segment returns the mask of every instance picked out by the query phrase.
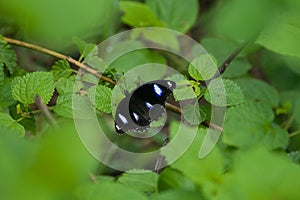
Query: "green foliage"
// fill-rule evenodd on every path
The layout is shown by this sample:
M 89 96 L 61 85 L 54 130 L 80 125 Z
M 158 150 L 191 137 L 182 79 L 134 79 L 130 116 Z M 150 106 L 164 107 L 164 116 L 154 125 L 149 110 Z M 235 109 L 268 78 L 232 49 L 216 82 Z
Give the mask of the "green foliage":
M 233 82 L 233 81 L 227 79 L 223 79 L 222 81 L 215 79 L 210 82 L 208 86 L 207 90 L 204 95 L 205 99 L 209 102 L 217 106 L 231 106 L 240 104 L 244 102 L 244 96 L 243 92 L 240 87 Z M 223 96 L 222 93 L 223 89 L 225 93 Z M 222 94 L 217 94 L 220 93 Z
M 58 60 L 60 61 L 56 61 L 54 65 L 52 66 L 51 73 L 53 74 L 54 80 L 57 80 L 61 78 L 68 78 L 73 72 L 73 71 L 70 67 L 69 63 L 67 61 L 63 60 Z
M 158 174 L 157 174 L 153 172 L 145 172 L 139 171 L 141 172 L 135 171 L 131 171 L 133 172 L 128 172 L 124 173 L 118 178 L 118 182 L 125 186 L 141 192 L 150 194 L 156 192 L 157 192 L 157 190 Z
M 157 18 L 155 14 L 148 5 L 146 5 L 138 2 L 122 1 L 124 2 L 120 2 L 120 10 L 124 12 L 126 14 L 122 17 L 122 21 L 127 24 L 135 28 L 142 27 L 157 26 L 159 27 L 163 25 Z
M 5 80 L 3 83 L 3 85 L 0 84 L 0 108 L 5 108 L 14 104 L 15 102 L 15 101 L 12 96 L 11 83 L 11 81 L 9 80 Z
M 89 55 L 96 47 L 96 45 L 91 43 L 87 43 L 79 38 L 77 37 L 73 37 L 73 40 L 77 47 L 80 53 L 80 56 L 79 61 L 81 61 Z
M 296 181 L 300 176 L 300 171 L 299 167 L 288 161 L 287 157 L 273 153 L 267 152 L 259 148 L 260 149 L 245 152 L 241 152 L 236 157 L 235 171 L 225 177 L 220 189 L 217 199 L 250 199 L 272 199 L 276 198 L 281 199 L 298 199 L 300 193 L 298 189 L 300 184 Z M 239 187 L 238 191 L 236 187 Z
M 54 90 L 54 79 L 52 74 L 51 73 L 43 72 L 32 72 L 34 73 L 29 73 L 24 76 L 15 78 L 12 83 L 12 94 L 14 99 L 24 104 L 28 105 L 32 103 L 34 103 L 35 97 L 38 95 L 41 99 L 43 102 L 47 104 L 50 100 L 53 94 Z
M 198 56 L 200 57 L 195 58 L 189 66 L 188 71 L 191 76 L 192 77 L 196 80 L 208 80 L 212 78 L 215 74 L 217 70 L 217 67 L 215 59 L 210 55 L 206 54 L 202 55 Z
M 227 116 L 224 127 L 224 135 L 223 139 L 224 143 L 230 145 L 243 148 L 248 148 L 257 145 L 262 145 L 269 149 L 287 148 L 288 140 L 288 132 L 272 122 L 274 119 L 274 115 L 272 111 L 270 106 L 260 103 L 247 102 L 247 103 L 236 107 L 230 108 L 227 113 Z
M 172 168 L 167 168 L 163 170 L 159 177 L 158 184 L 158 189 L 161 191 L 166 191 L 179 189 L 189 191 L 195 191 L 196 189 L 196 185 L 193 181 L 188 178 L 181 172 Z
M 88 91 L 88 96 L 89 98 L 96 108 L 103 112 L 107 113 L 111 113 L 111 103 L 112 93 L 111 89 L 108 88 L 104 86 L 99 85 L 91 87 Z
M 0 84 L 4 77 L 4 73 L 3 75 L 4 67 L 8 70 L 8 71 L 10 75 L 13 75 L 17 70 L 18 69 L 17 64 L 17 60 L 16 55 L 14 51 L 11 47 L 11 46 L 6 43 L 0 35 Z
M 245 94 L 247 99 L 249 99 L 262 102 L 272 106 L 273 107 L 274 107 L 278 106 L 279 100 L 278 92 L 272 87 L 266 83 L 256 79 L 244 78 L 236 81 L 236 82 L 243 90 Z
M 181 0 L 146 0 L 146 4 L 152 9 L 161 22 L 163 22 L 166 28 L 168 28 L 185 33 L 186 32 L 192 27 L 196 20 L 199 8 L 198 3 L 196 0 L 188 0 L 184 2 L 183 4 Z M 176 12 L 173 11 L 176 10 Z
M 0 127 L 5 128 L 6 128 L 12 132 L 14 132 L 19 135 L 23 136 L 25 135 L 25 131 L 24 127 L 19 124 L 13 119 L 12 120 L 11 116 L 5 113 L 0 113 Z
M 1 2 L 0 11 L 0 34 L 34 43 L 75 58 L 84 65 L 98 72 L 97 76 L 66 60 L 55 60 L 40 56 L 39 48 L 27 49 L 10 46 L 12 42 L 0 36 L 0 178 L 0 189 L 1 199 L 119 199 L 151 199 L 166 200 L 173 199 L 299 199 L 300 157 L 300 64 L 299 3 L 295 1 L 243 0 L 222 1 L 168 0 L 75 1 L 70 2 L 50 1 L 42 4 L 36 0 L 28 0 L 25 5 L 16 0 Z M 148 138 L 137 138 L 127 134 L 119 135 L 115 134 L 113 117 L 119 102 L 140 84 L 157 79 L 171 80 L 177 84 L 167 101 L 167 119 L 163 116 L 156 121 L 151 122 L 150 127 L 164 127 L 154 136 L 147 137 L 148 132 L 135 134 Z M 116 167 L 132 164 L 131 160 L 121 154 L 117 154 L 117 148 L 123 148 L 131 154 L 159 150 L 163 163 L 157 163 L 158 152 L 152 160 L 146 160 L 146 156 L 133 161 L 142 167 L 124 172 L 109 168 L 94 159 L 103 154 L 107 161 L 113 161 Z M 233 61 L 224 65 L 226 71 L 216 78 L 217 70 L 243 42 L 252 40 Z M 199 52 L 183 42 L 177 31 L 185 33 L 196 41 L 200 41 L 207 52 Z M 124 30 L 133 30 L 125 37 L 103 47 L 97 44 L 111 35 L 115 35 Z M 164 50 L 146 48 L 153 44 L 182 53 L 191 50 L 192 62 Z M 214 143 L 214 138 L 221 137 L 207 156 L 201 159 L 200 149 Z M 154 26 L 173 29 L 172 33 L 161 31 L 146 31 L 154 28 L 134 29 L 130 28 Z M 152 169 L 157 164 L 163 164 L 169 164 L 158 173 L 140 168 Z M 100 138 L 99 129 L 88 125 L 93 120 L 97 121 L 105 135 Z M 83 119 L 84 125 L 79 137 L 77 133 L 77 119 Z M 168 163 L 182 148 L 186 150 L 176 161 Z M 174 144 L 174 149 L 160 148 L 168 136 L 169 142 L 166 147 Z M 91 155 L 85 141 L 91 142 L 96 153 Z M 166 64 L 180 73 L 170 75 Z M 42 99 L 42 105 L 37 105 L 35 99 L 37 95 Z M 219 109 L 226 111 L 224 120 L 218 113 Z M 108 82 L 98 76 L 113 79 Z M 180 111 L 169 105 L 180 106 Z M 31 47 L 20 42 L 20 46 Z M 178 140 L 179 133 L 184 136 Z M 113 145 L 106 143 L 107 138 Z

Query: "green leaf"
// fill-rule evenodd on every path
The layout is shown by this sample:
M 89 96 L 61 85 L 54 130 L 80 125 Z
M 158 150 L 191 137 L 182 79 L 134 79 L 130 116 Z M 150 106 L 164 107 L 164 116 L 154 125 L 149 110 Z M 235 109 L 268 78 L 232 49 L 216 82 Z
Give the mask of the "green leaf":
M 178 160 L 174 162 L 171 166 L 181 171 L 190 179 L 194 181 L 194 182 L 203 186 L 203 190 L 207 195 L 211 195 L 211 193 L 215 190 L 222 179 L 223 175 L 223 159 L 221 153 L 217 147 L 213 148 L 212 150 L 205 158 L 201 159 L 198 158 L 200 148 L 204 140 L 206 133 L 208 129 L 200 128 L 192 144 L 188 149 Z M 217 131 L 216 134 L 220 134 Z
M 300 164 L 300 151 L 295 151 L 288 153 L 289 158 L 290 156 L 291 161 L 297 164 Z
M 234 107 L 230 108 L 227 113 L 225 122 L 224 127 L 224 133 L 223 142 L 226 144 L 242 148 L 248 148 L 254 145 L 262 145 L 269 149 L 287 148 L 288 140 L 288 133 L 277 125 L 273 123 L 274 115 L 271 108 L 267 105 L 261 103 L 247 102 L 247 103 Z
M 261 33 L 257 41 L 261 45 L 275 52 L 285 55 L 300 57 L 300 43 L 299 36 L 300 32 L 299 13 L 297 10 L 296 12 L 287 14 L 283 14 L 279 15 L 280 17 L 275 18 L 277 23 L 270 23 Z M 297 7 L 300 8 L 300 6 L 298 3 Z
M 152 199 L 155 200 L 181 200 L 185 199 L 194 200 L 200 200 L 205 199 L 202 196 L 202 194 L 198 192 L 194 192 L 178 190 L 172 190 L 170 191 L 164 192 L 157 195 Z
M 199 8 L 198 1 L 196 0 L 186 0 L 183 4 L 182 0 L 147 0 L 146 3 L 155 13 L 158 17 L 166 26 L 168 28 L 181 32 L 185 33 L 186 32 L 193 26 L 196 20 L 198 13 Z
M 122 199 L 143 200 L 148 200 L 147 196 L 128 187 L 126 187 L 118 183 L 113 182 L 111 183 L 103 182 L 100 184 L 90 184 L 92 183 L 87 184 L 80 190 L 79 195 L 79 199 L 90 200 L 98 199 L 105 200 L 117 200 Z
M 196 96 L 194 92 L 192 87 L 191 86 L 187 86 L 179 87 L 181 86 L 177 87 L 177 85 L 173 92 L 174 97 L 177 101 L 190 99 L 195 98 L 196 98 Z
M 107 113 L 111 113 L 112 111 L 111 105 L 112 91 L 111 89 L 105 86 L 99 85 L 91 87 L 88 91 L 88 96 L 90 100 L 96 108 L 103 112 Z
M 159 47 L 164 47 L 177 52 L 178 50 L 179 52 L 179 44 L 178 37 L 179 33 L 177 32 L 169 31 L 169 29 L 155 29 L 152 31 L 147 30 L 149 29 L 134 29 L 132 33 L 131 34 L 132 39 L 140 40 L 138 38 L 142 36 L 144 39 L 154 43 L 155 45 Z
M 296 180 L 300 179 L 300 168 L 289 160 L 287 157 L 273 152 L 269 152 L 260 148 L 256 148 L 249 151 L 242 151 L 237 155 L 235 157 L 235 164 L 234 169 L 226 175 L 220 186 L 215 199 L 220 200 L 245 199 L 245 200 L 260 199 L 285 199 L 296 200 L 300 197 L 299 184 Z
M 53 111 L 57 114 L 66 118 L 74 118 L 73 116 L 73 112 L 77 112 L 76 117 L 80 116 L 81 120 L 82 119 L 90 118 L 87 116 L 89 116 L 88 112 L 90 111 L 89 105 L 90 105 L 88 98 L 86 97 L 81 96 L 69 93 L 66 94 L 60 95 L 59 96 L 56 103 L 57 104 L 53 107 Z M 75 98 L 76 100 L 73 99 Z
M 251 69 L 251 65 L 247 60 L 243 59 L 237 59 L 233 60 L 222 75 L 222 77 L 228 78 L 232 78 L 239 77 L 245 74 Z
M 23 136 L 25 135 L 25 130 L 23 126 L 18 123 L 12 118 L 11 117 L 11 116 L 5 113 L 1 113 L 0 111 L 0 127 L 5 128 L 6 128 L 11 131 L 16 132 L 18 135 Z
M 65 60 L 58 60 L 60 61 L 56 61 L 54 65 L 52 67 L 51 71 L 50 71 L 53 75 L 54 76 L 54 80 L 57 80 L 64 77 L 64 78 L 68 78 L 73 72 L 73 71 L 70 67 L 69 63 Z
M 164 25 L 160 22 L 155 14 L 148 5 L 138 2 L 123 1 L 121 2 L 120 3 L 120 10 L 124 12 L 125 13 L 123 17 L 122 18 L 122 22 L 126 24 L 135 28 L 142 27 L 160 27 Z
M 56 82 L 55 83 L 55 87 L 57 91 L 60 95 L 68 93 L 74 93 L 79 92 L 82 87 L 83 89 L 83 83 L 75 80 L 73 80 L 69 78 L 61 78 Z
M 242 89 L 244 92 L 247 99 L 250 99 L 258 101 L 265 103 L 274 107 L 278 106 L 279 101 L 279 97 L 278 93 L 273 87 L 262 81 L 257 79 L 249 78 L 245 78 L 241 79 L 238 79 L 236 82 Z
M 139 66 L 143 64 L 155 63 L 166 64 L 166 60 L 163 56 L 156 52 L 151 51 L 147 49 L 141 49 L 144 48 L 142 44 L 136 41 L 123 41 L 125 42 L 120 42 L 116 48 L 110 53 L 112 53 L 112 57 L 117 58 L 109 65 L 121 71 L 122 72 L 126 72 L 135 67 Z M 125 54 L 123 53 L 128 51 L 125 49 L 137 49 L 139 50 L 132 51 Z M 152 70 L 152 74 L 153 73 L 157 72 Z M 157 74 L 160 74 L 161 76 L 160 72 Z
M 299 90 L 300 88 L 300 82 L 299 75 L 290 69 L 292 67 L 283 67 L 289 65 L 283 57 L 278 54 L 265 50 L 263 51 L 262 51 L 260 56 L 261 58 L 261 63 L 260 65 L 262 72 L 266 78 L 271 84 L 271 85 L 279 90 L 283 91 L 284 90 Z M 289 80 L 287 81 L 282 81 L 284 80 Z
M 138 173 L 126 172 L 127 173 L 123 173 L 118 179 L 118 182 L 125 186 L 125 187 L 133 189 L 137 191 L 149 194 L 149 193 L 153 193 L 157 192 L 158 174 L 151 172 Z
M 187 191 L 194 191 L 196 190 L 196 186 L 195 183 L 194 183 L 181 172 L 172 168 L 168 167 L 169 168 L 164 169 L 160 174 L 158 182 L 158 187 L 159 191 L 162 191 L 175 189 L 179 189 Z
M 223 63 L 232 52 L 239 47 L 236 42 L 229 40 L 222 39 L 218 38 L 208 37 L 201 40 L 201 44 L 209 54 L 212 54 L 216 59 L 218 64 L 219 63 Z M 239 53 L 238 58 L 240 55 Z
M 282 105 L 287 104 L 291 106 L 293 108 L 290 108 L 289 113 L 293 116 L 294 116 L 295 121 L 299 124 L 300 124 L 300 103 L 299 105 L 300 99 L 300 93 L 297 91 L 285 91 L 281 93 L 280 94 L 280 101 Z
M 0 67 L 2 64 L 2 66 L 4 65 L 7 69 L 9 71 L 10 75 L 12 75 L 16 72 L 18 68 L 17 64 L 17 60 L 16 55 L 14 51 L 11 47 L 12 46 L 8 45 L 0 36 Z M 1 81 L 1 76 L 0 79 Z
M 258 34 L 264 26 L 270 21 L 274 24 L 274 19 L 279 12 L 281 13 L 283 9 L 279 10 L 280 8 L 284 7 L 281 3 L 281 1 L 277 1 L 275 2 L 267 0 L 254 0 L 250 1 L 246 0 L 234 0 L 222 2 L 220 6 L 216 7 L 209 15 L 214 17 L 211 24 L 213 29 L 216 35 L 222 35 L 228 38 L 232 38 L 236 40 L 245 39 L 250 38 Z M 272 10 L 272 12 L 266 12 L 266 10 Z M 255 15 L 253 14 L 252 10 L 255 10 Z M 279 31 L 273 30 L 277 32 Z
M 73 43 L 74 41 L 80 53 L 79 63 L 80 62 L 81 62 L 83 58 L 87 57 L 92 51 L 93 50 L 96 48 L 96 45 L 91 43 L 87 43 L 79 38 L 80 37 L 73 37 Z
M 0 63 L 0 85 L 2 85 L 4 81 L 5 77 L 4 72 L 4 67 L 3 63 Z
M 300 59 L 299 57 L 291 56 L 282 56 L 283 59 L 287 65 L 287 68 L 288 66 L 291 70 L 299 75 L 300 75 Z
M 101 73 L 102 72 L 108 67 L 106 62 L 100 57 L 99 58 L 98 48 L 96 45 L 86 56 L 83 62 L 87 64 L 91 67 L 95 69 L 96 70 Z
M 198 102 L 196 103 L 192 103 L 183 107 L 182 109 L 182 113 L 184 118 L 189 124 L 194 125 L 198 125 L 205 120 L 205 117 L 200 115 L 203 113 L 200 113 Z
M 216 80 L 212 80 L 208 86 L 208 88 L 204 96 L 206 100 L 212 104 L 219 106 L 231 106 L 240 104 L 244 102 L 244 96 L 243 92 L 239 86 L 232 81 L 227 79 L 223 79 L 222 81 L 215 79 Z M 218 93 L 222 93 L 222 92 L 225 88 L 225 96 L 224 96 L 223 99 L 221 95 L 218 99 Z M 214 98 L 213 100 L 211 96 L 215 97 Z M 225 97 L 226 96 L 226 103 L 225 101 Z
M 14 104 L 15 102 L 15 101 L 12 96 L 11 81 L 7 80 L 5 80 L 3 85 L 0 85 L 0 108 L 4 108 Z
M 194 59 L 189 66 L 188 71 L 191 77 L 195 79 L 196 80 L 208 80 L 212 78 L 215 74 L 217 71 L 216 62 L 214 58 L 211 55 L 207 54 L 203 54 Z
M 47 104 L 50 100 L 53 94 L 54 90 L 54 83 L 53 76 L 51 73 L 45 72 L 32 72 L 34 73 L 29 73 L 24 76 L 15 78 L 12 83 L 12 94 L 14 99 L 25 104 L 26 105 L 33 103 L 36 96 L 37 95 L 41 98 L 44 103 Z

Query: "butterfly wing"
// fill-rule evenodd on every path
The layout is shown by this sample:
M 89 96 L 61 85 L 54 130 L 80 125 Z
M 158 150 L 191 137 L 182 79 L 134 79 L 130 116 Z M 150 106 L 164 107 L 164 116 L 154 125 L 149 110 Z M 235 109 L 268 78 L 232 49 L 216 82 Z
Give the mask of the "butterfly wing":
M 129 95 L 120 102 L 117 109 L 115 119 L 115 128 L 118 133 L 123 133 L 129 131 L 133 131 L 142 132 L 146 130 L 150 127 L 150 123 L 158 119 L 165 111 L 165 102 L 167 98 L 172 92 L 175 87 L 175 83 L 171 81 L 163 80 L 159 80 L 146 83 L 142 85 L 135 90 Z

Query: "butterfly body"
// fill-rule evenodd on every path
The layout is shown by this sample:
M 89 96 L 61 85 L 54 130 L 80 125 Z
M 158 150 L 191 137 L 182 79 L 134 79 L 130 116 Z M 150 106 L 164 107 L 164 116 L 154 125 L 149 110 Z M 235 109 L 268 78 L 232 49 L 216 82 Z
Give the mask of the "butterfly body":
M 119 104 L 116 111 L 115 118 L 115 126 L 116 132 L 121 134 L 129 131 L 138 132 L 143 132 L 147 130 L 150 126 L 150 122 L 157 120 L 165 111 L 165 102 L 167 98 L 172 92 L 175 87 L 175 83 L 173 81 L 165 80 L 158 80 L 149 82 L 148 82 L 140 86 L 132 92 L 126 95 L 126 96 Z

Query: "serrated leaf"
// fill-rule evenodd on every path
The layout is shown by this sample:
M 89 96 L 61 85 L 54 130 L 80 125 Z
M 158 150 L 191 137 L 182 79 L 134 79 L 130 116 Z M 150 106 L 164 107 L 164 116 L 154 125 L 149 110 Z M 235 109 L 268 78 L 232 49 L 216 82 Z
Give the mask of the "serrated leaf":
M 147 0 L 146 3 L 155 13 L 158 17 L 166 26 L 166 28 L 170 28 L 170 29 L 185 33 L 186 32 L 192 27 L 196 20 L 198 13 L 199 8 L 198 1 L 196 0 L 188 0 L 184 2 L 186 3 L 182 3 L 182 0 Z
M 6 43 L 1 37 L 0 39 L 0 65 L 3 64 L 8 70 L 11 75 L 13 75 L 16 71 L 18 67 L 17 66 L 17 60 L 16 55 L 14 51 L 11 47 L 11 46 Z
M 244 102 L 244 95 L 242 89 L 236 84 L 232 81 L 227 79 L 223 79 L 222 81 L 215 79 L 216 80 L 212 80 L 208 86 L 207 90 L 204 95 L 205 99 L 212 104 L 219 106 L 231 106 L 240 104 Z M 225 88 L 225 96 L 221 97 L 223 96 L 218 95 L 218 93 L 222 93 L 222 90 L 223 92 Z M 214 99 L 211 98 L 213 97 Z M 225 100 L 226 97 L 226 102 Z
M 61 78 L 56 82 L 55 83 L 55 87 L 57 91 L 60 95 L 68 93 L 75 93 L 79 91 L 83 86 L 83 83 L 75 80 L 73 80 L 69 78 Z
M 124 173 L 119 177 L 118 182 L 127 187 L 128 188 L 134 189 L 134 190 L 145 193 L 152 193 L 157 192 L 158 174 L 157 174 L 153 172 L 137 173 L 133 173 L 128 172 Z
M 273 87 L 262 81 L 257 79 L 247 78 L 243 78 L 245 79 L 239 79 L 235 82 L 243 89 L 246 98 L 262 102 L 272 106 L 272 107 L 276 107 L 278 105 L 279 101 L 279 97 L 278 93 Z
M 226 114 L 226 118 L 224 126 L 224 131 L 223 142 L 226 144 L 242 148 L 248 148 L 254 145 L 262 145 L 269 149 L 285 148 L 288 143 L 288 133 L 277 125 L 272 123 L 274 115 L 270 106 L 261 103 L 247 102 L 247 103 L 234 107 L 230 108 Z
M 56 61 L 54 65 L 52 67 L 51 71 L 50 71 L 53 75 L 54 76 L 54 80 L 57 80 L 64 77 L 64 78 L 68 78 L 73 72 L 73 71 L 70 67 L 69 63 L 65 60 L 58 60 L 60 61 Z
M 54 107 L 53 105 L 53 111 L 57 114 L 64 117 L 69 118 L 74 118 L 74 117 L 73 113 L 76 112 L 76 118 L 85 119 L 89 119 L 89 111 L 92 109 L 88 106 L 90 105 L 88 98 L 84 96 L 81 96 L 70 93 L 66 93 L 68 94 L 59 95 L 59 96 Z
M 204 54 L 199 56 L 192 61 L 189 66 L 188 71 L 191 77 L 192 77 L 196 80 L 208 80 L 212 78 L 215 74 L 217 71 L 216 61 L 211 55 L 207 54 Z
M 23 126 L 18 123 L 9 115 L 5 113 L 0 113 L 0 126 L 4 128 L 8 128 L 7 129 L 17 133 L 21 136 L 24 136 L 25 134 L 25 130 Z
M 96 45 L 91 43 L 87 43 L 79 38 L 77 37 L 72 37 L 73 41 L 76 45 L 80 53 L 79 63 L 80 62 L 81 62 L 83 58 L 87 57 L 92 51 L 95 47 L 96 49 Z
M 7 80 L 5 80 L 3 84 L 4 85 L 0 85 L 0 108 L 4 108 L 14 104 L 15 102 L 15 101 L 12 96 L 11 81 Z
M 53 94 L 54 90 L 54 81 L 53 76 L 51 73 L 45 72 L 32 72 L 34 73 L 29 73 L 24 76 L 15 78 L 12 83 L 12 95 L 14 99 L 27 105 L 34 103 L 34 100 L 37 94 L 41 99 L 46 105 L 50 100 Z
M 91 101 L 95 107 L 101 111 L 106 113 L 110 113 L 112 112 L 111 103 L 112 93 L 111 89 L 105 86 L 99 85 L 91 87 L 88 91 L 88 96 Z
M 100 57 L 98 52 L 98 48 L 96 45 L 86 56 L 83 62 L 84 63 L 85 63 L 99 72 L 104 72 L 105 70 L 108 66 L 106 62 Z
M 127 24 L 135 28 L 142 27 L 160 27 L 164 25 L 159 21 L 157 17 L 148 5 L 139 2 L 121 1 L 120 4 L 120 10 L 124 12 L 125 13 L 123 17 L 122 18 L 123 23 Z
M 181 111 L 184 118 L 189 124 L 194 125 L 198 125 L 205 120 L 205 117 L 201 116 L 200 113 L 198 102 L 196 103 L 194 103 L 184 106 Z

